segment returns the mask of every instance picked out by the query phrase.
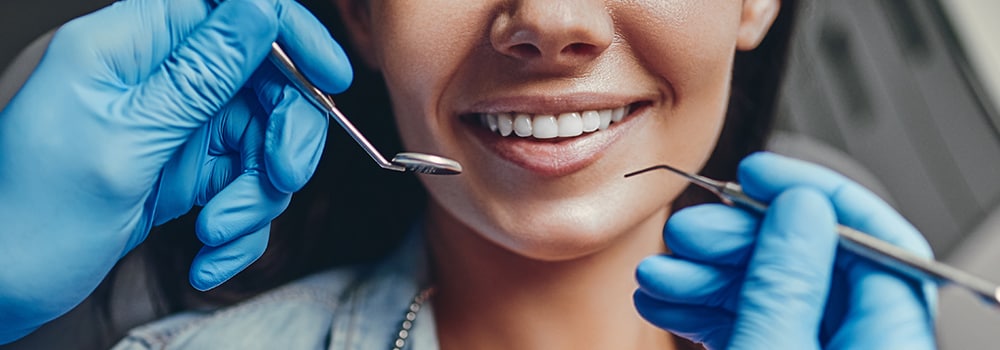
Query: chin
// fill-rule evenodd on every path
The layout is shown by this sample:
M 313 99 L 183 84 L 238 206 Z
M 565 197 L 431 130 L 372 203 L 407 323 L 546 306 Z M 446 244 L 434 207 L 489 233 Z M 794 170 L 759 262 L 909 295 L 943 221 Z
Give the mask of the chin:
M 571 212 L 564 212 L 553 215 L 538 216 L 533 220 L 522 221 L 508 229 L 494 230 L 487 235 L 488 239 L 517 254 L 531 259 L 543 261 L 562 261 L 576 259 L 593 254 L 610 246 L 620 237 L 627 234 L 625 227 L 609 218 Z
M 526 203 L 509 203 L 498 210 L 484 211 L 491 214 L 479 218 L 484 224 L 473 226 L 481 229 L 473 231 L 490 242 L 521 256 L 538 261 L 564 261 L 582 258 L 619 246 L 622 242 L 636 240 L 651 235 L 651 241 L 659 242 L 668 213 L 668 205 L 662 197 L 657 196 L 645 201 L 626 197 L 600 196 L 602 200 L 579 198 L 575 200 L 552 201 L 533 205 Z
M 628 157 L 610 157 L 630 164 L 608 164 L 573 179 L 567 178 L 477 183 L 483 176 L 470 176 L 463 178 L 445 178 L 421 177 L 432 197 L 432 215 L 440 227 L 467 237 L 447 235 L 464 242 L 484 241 L 507 252 L 532 260 L 553 262 L 579 259 L 640 240 L 646 244 L 662 247 L 662 230 L 668 215 L 671 200 L 688 185 L 679 179 L 664 180 L 654 176 L 622 182 L 620 175 L 640 166 L 627 161 Z M 639 161 L 644 165 L 652 161 Z M 481 173 L 473 170 L 470 174 Z

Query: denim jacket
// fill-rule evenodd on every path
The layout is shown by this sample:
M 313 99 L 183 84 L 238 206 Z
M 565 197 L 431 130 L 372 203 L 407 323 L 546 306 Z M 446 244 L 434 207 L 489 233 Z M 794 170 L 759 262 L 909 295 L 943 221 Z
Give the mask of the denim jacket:
M 228 308 L 206 312 L 187 312 L 133 329 L 113 350 L 159 349 L 391 349 L 413 298 L 426 283 L 426 260 L 421 235 L 412 231 L 410 237 L 394 254 L 378 264 L 336 269 L 312 275 Z M 438 349 L 432 306 L 427 301 L 418 313 L 406 343 L 406 349 L 423 350 Z

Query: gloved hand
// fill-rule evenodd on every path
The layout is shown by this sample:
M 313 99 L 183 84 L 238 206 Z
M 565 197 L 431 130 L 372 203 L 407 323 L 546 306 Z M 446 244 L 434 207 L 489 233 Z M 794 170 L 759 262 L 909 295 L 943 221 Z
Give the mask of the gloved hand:
M 738 177 L 744 189 L 751 197 L 770 203 L 770 208 L 762 219 L 745 211 L 718 204 L 701 205 L 682 210 L 672 216 L 665 230 L 665 240 L 674 255 L 647 257 L 636 270 L 640 288 L 635 295 L 635 305 L 642 316 L 656 325 L 715 349 L 934 349 L 933 312 L 937 288 L 932 282 L 919 282 L 897 275 L 836 246 L 837 238 L 834 225 L 838 221 L 924 256 L 930 256 L 930 249 L 918 232 L 889 206 L 867 190 L 836 173 L 818 166 L 768 153 L 759 153 L 747 157 L 739 167 Z
M 151 227 L 183 214 L 196 205 L 204 205 L 195 231 L 205 245 L 191 266 L 191 284 L 202 291 L 218 285 L 258 258 L 266 247 L 270 221 L 286 208 L 292 192 L 301 188 L 313 173 L 324 145 L 328 121 L 272 68 L 258 70 L 275 40 L 279 40 L 307 76 L 321 89 L 336 93 L 347 88 L 353 76 L 345 55 L 318 21 L 294 0 L 229 0 L 213 10 L 205 0 L 127 0 L 68 23 L 59 30 L 36 71 L 0 115 L 0 267 L 0 344 L 15 340 L 74 307 L 96 287 L 120 257 L 144 240 Z

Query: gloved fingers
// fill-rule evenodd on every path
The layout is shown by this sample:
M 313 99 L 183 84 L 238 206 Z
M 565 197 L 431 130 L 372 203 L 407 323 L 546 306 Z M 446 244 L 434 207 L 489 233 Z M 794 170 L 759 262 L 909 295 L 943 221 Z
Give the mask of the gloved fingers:
M 752 197 L 766 201 L 788 188 L 798 186 L 806 186 L 814 188 L 827 196 L 834 205 L 838 221 L 842 224 L 866 232 L 886 241 L 911 250 L 921 255 L 930 256 L 931 252 L 929 247 L 914 227 L 889 205 L 868 190 L 839 174 L 820 166 L 770 153 L 761 152 L 751 155 L 744 159 L 739 166 L 738 176 L 743 189 Z
M 324 25 L 304 7 L 296 1 L 290 0 L 279 0 L 280 8 L 278 12 L 279 28 L 279 42 L 302 73 L 315 85 L 326 93 L 340 93 L 347 89 L 353 80 L 353 70 L 343 49 L 332 37 Z
M 330 119 L 317 111 L 296 89 L 286 85 L 282 91 L 283 97 L 268 118 L 266 132 L 267 136 L 264 148 L 264 165 L 272 183 L 280 192 L 291 193 L 300 189 L 308 182 L 318 165 L 324 149 Z
M 243 173 L 242 149 L 243 138 L 252 122 L 256 123 L 257 132 L 261 133 L 262 125 L 252 116 L 261 114 L 260 108 L 251 93 L 249 101 L 242 91 L 237 97 L 226 104 L 216 117 L 193 133 L 172 156 L 164 166 L 157 195 L 161 197 L 157 203 L 154 216 L 154 225 L 160 225 L 187 212 L 195 205 L 202 206 Z M 261 148 L 262 141 L 258 141 L 255 147 Z
M 290 195 L 275 190 L 268 180 L 261 173 L 250 171 L 242 174 L 207 203 L 199 215 L 196 222 L 196 235 L 207 246 L 221 246 L 245 234 L 258 230 L 267 225 L 282 212 L 286 209 L 290 201 Z
M 268 115 L 264 165 L 272 183 L 279 191 L 290 193 L 300 190 L 308 181 L 317 167 L 324 148 L 330 119 L 289 83 L 287 79 L 272 65 L 263 65 L 258 71 L 252 81 L 261 103 Z M 322 24 L 306 9 L 294 1 L 282 1 L 282 10 L 278 12 L 280 27 L 278 40 L 299 69 L 309 80 L 323 91 L 335 93 L 345 90 L 353 80 L 353 72 L 345 54 L 337 42 L 333 40 Z
M 933 347 L 933 311 L 936 305 L 936 289 L 933 283 L 925 281 L 914 281 L 886 272 L 883 268 L 849 253 L 839 255 L 837 262 L 838 269 L 845 271 L 842 289 L 849 292 L 847 298 L 830 299 L 838 305 L 847 305 L 847 311 L 839 310 L 825 326 L 833 335 L 829 348 L 875 348 L 896 347 L 888 344 L 911 344 L 914 348 Z M 911 251 L 919 255 L 931 257 L 930 247 L 916 229 L 887 204 L 869 191 L 838 174 L 818 166 L 767 153 L 748 156 L 740 165 L 739 176 L 744 189 L 755 198 L 766 199 L 788 187 L 797 186 L 809 186 L 825 194 L 834 206 L 839 222 Z
M 279 71 L 273 64 L 262 64 L 254 73 L 248 83 L 248 87 L 252 88 L 261 107 L 267 116 L 281 102 L 284 97 L 284 88 L 292 84 Z
M 299 91 L 287 83 L 286 79 L 272 65 L 263 65 L 254 75 L 250 82 L 264 113 L 267 117 L 263 164 L 273 185 L 280 191 L 287 193 L 298 191 L 308 182 L 316 168 L 324 148 L 329 122 L 329 118 L 312 105 Z
M 902 343 L 908 349 L 933 349 L 935 345 L 933 312 L 928 307 L 928 299 L 932 305 L 936 297 L 936 288 L 930 283 L 923 284 L 926 288 L 922 288 L 917 281 L 910 281 L 902 277 L 881 270 L 865 262 L 860 262 L 847 272 L 853 282 L 848 285 L 849 294 L 846 313 L 842 318 L 850 322 L 842 322 L 833 332 L 828 348 L 832 349 L 877 348 L 899 348 Z
M 241 157 L 243 173 L 259 172 L 264 169 L 263 159 L 264 153 L 264 146 L 267 135 L 265 135 L 264 124 L 267 121 L 265 116 L 258 114 L 252 116 L 243 130 L 238 142 Z M 240 129 L 237 123 L 235 129 Z
M 263 127 L 262 117 L 264 112 L 252 92 L 243 89 L 219 111 L 209 122 L 210 127 L 208 155 L 215 156 L 239 153 L 245 149 L 244 138 L 248 136 L 262 139 L 263 135 L 247 135 L 252 132 L 262 133 Z M 254 131 L 249 130 L 252 123 L 257 123 Z M 264 142 L 257 142 L 256 147 L 260 147 Z
M 71 21 L 60 27 L 51 44 L 45 60 L 72 60 L 72 64 L 64 66 L 69 69 L 63 74 L 91 74 L 97 69 L 113 68 L 111 74 L 115 74 L 125 86 L 133 86 L 144 80 L 155 71 L 178 45 L 209 16 L 211 9 L 203 0 L 161 0 L 157 1 L 122 1 Z M 105 40 L 92 40 L 96 37 Z
M 826 194 L 834 206 L 839 222 L 925 257 L 932 257 L 931 248 L 917 230 L 890 206 L 868 190 L 840 175 L 818 166 L 768 153 L 750 155 L 740 165 L 740 179 L 746 192 L 757 198 L 766 198 L 782 188 L 801 185 L 815 188 Z M 851 308 L 866 309 L 883 302 L 903 300 L 908 293 L 917 293 L 923 305 L 915 309 L 929 314 L 932 319 L 937 302 L 937 287 L 929 281 L 902 281 L 896 283 L 897 291 L 885 293 L 896 298 L 882 299 L 882 292 L 852 293 Z M 838 267 L 848 272 L 846 276 L 847 283 L 853 288 L 862 281 L 866 281 L 873 275 L 856 268 L 856 265 L 864 265 L 877 270 L 884 271 L 883 267 L 877 267 L 855 255 L 847 253 L 837 259 Z
M 704 306 L 681 304 L 659 300 L 646 294 L 641 290 L 637 290 L 633 296 L 634 303 L 639 314 L 646 320 L 660 328 L 666 330 L 697 343 L 702 343 L 709 349 L 724 349 L 731 337 L 736 315 L 724 309 Z
M 214 197 L 222 191 L 237 178 L 242 174 L 242 163 L 239 159 L 239 154 L 229 154 L 231 155 L 209 157 L 203 166 L 208 170 L 203 172 L 204 179 L 202 180 L 203 188 L 198 191 L 198 195 L 193 205 L 204 206 Z
M 750 196 L 764 201 L 768 201 L 790 187 L 799 186 L 811 186 L 828 195 L 834 193 L 841 186 L 850 181 L 841 175 L 835 172 L 817 165 L 776 154 L 767 152 L 758 152 L 748 156 L 740 162 L 737 174 L 740 183 L 746 193 Z
M 324 25 L 304 7 L 296 1 L 290 0 L 278 0 L 278 10 L 279 34 L 277 40 L 302 74 L 321 90 L 327 93 L 338 93 L 347 89 L 353 78 L 353 71 L 346 55 L 341 46 L 332 38 Z M 213 3 L 218 4 L 224 0 L 208 0 Z
M 291 193 L 299 190 L 308 182 L 315 170 L 322 155 L 329 125 L 329 118 L 309 102 L 297 89 L 285 83 L 287 81 L 273 66 L 262 66 L 251 80 L 263 108 L 268 114 L 266 130 L 267 135 L 264 152 L 264 165 L 272 183 L 279 191 Z
M 851 304 L 861 308 L 874 307 L 888 307 L 891 301 L 908 296 L 916 296 L 925 304 L 919 309 L 929 313 L 929 318 L 933 318 L 937 297 L 937 285 L 931 281 L 921 281 L 905 276 L 899 276 L 872 262 L 853 254 L 844 254 L 837 264 L 847 272 L 847 280 L 853 290 L 883 290 L 879 293 L 857 294 L 858 300 Z M 847 185 L 841 188 L 832 198 L 833 203 L 844 210 L 851 219 L 848 225 L 868 233 L 875 237 L 903 248 L 920 256 L 931 258 L 933 255 L 928 243 L 912 225 L 889 207 L 878 207 L 866 212 L 860 209 L 867 203 L 877 200 L 876 196 L 860 186 Z M 875 286 L 866 287 L 866 283 L 879 283 Z
M 738 268 L 722 266 L 712 266 L 664 255 L 647 257 L 637 266 L 636 277 L 640 290 L 648 296 L 664 302 L 718 308 L 732 312 L 736 311 L 737 304 L 744 271 Z
M 928 258 L 934 257 L 929 245 L 917 229 L 897 212 L 873 193 L 857 184 L 851 182 L 841 186 L 830 198 L 836 209 L 841 223 L 908 250 L 913 253 Z
M 185 143 L 181 144 L 162 168 L 159 184 L 154 194 L 156 199 L 154 207 L 153 220 L 154 225 L 161 225 L 186 213 L 199 202 L 199 197 L 203 194 L 202 187 L 208 181 L 207 176 L 212 173 L 205 170 L 205 160 L 210 142 L 211 125 L 205 125 L 192 133 Z
M 741 209 L 731 207 L 721 204 L 704 204 L 683 209 L 673 214 L 668 221 L 664 233 L 664 240 L 674 255 L 697 261 L 718 265 L 739 266 L 744 265 L 752 250 L 760 220 L 758 216 Z
M 229 102 L 218 115 L 209 122 L 209 140 L 208 155 L 203 166 L 208 171 L 203 171 L 204 177 L 196 204 L 205 205 L 214 197 L 244 173 L 260 171 L 260 156 L 264 141 L 261 111 L 255 100 L 255 96 L 244 89 L 237 97 Z
M 126 94 L 124 104 L 132 109 L 126 113 L 154 127 L 176 131 L 173 136 L 181 143 L 189 131 L 201 126 L 230 100 L 244 84 L 269 52 L 271 44 L 277 37 L 278 25 L 274 0 L 243 0 L 223 3 L 175 49 L 165 61 L 140 85 Z
M 785 190 L 773 200 L 762 224 L 755 248 L 748 264 L 739 302 L 738 316 L 730 345 L 739 348 L 755 349 L 760 348 L 801 349 L 818 347 L 820 322 L 823 314 L 831 279 L 837 245 L 833 210 L 826 196 L 810 188 L 797 187 Z
M 195 288 L 202 291 L 214 288 L 234 276 L 262 256 L 266 249 L 269 237 L 270 225 L 266 225 L 249 234 L 244 235 L 219 246 L 205 246 L 198 252 L 193 261 L 189 274 L 189 282 Z
M 263 168 L 262 163 L 265 139 L 264 123 L 267 119 L 260 110 L 246 101 L 248 93 L 243 93 L 240 98 L 231 103 L 225 114 L 212 121 L 215 148 L 227 154 L 215 159 L 232 161 L 238 157 L 241 173 L 231 182 L 226 181 L 233 175 L 220 166 L 205 190 L 210 199 L 200 213 L 196 223 L 196 234 L 206 246 L 198 256 L 205 255 L 202 260 L 196 259 L 191 271 L 190 279 L 193 287 L 203 290 L 213 288 L 227 280 L 261 256 L 266 246 L 270 222 L 288 207 L 290 195 L 275 189 Z
M 236 142 L 240 148 L 239 153 L 230 153 L 240 157 L 241 174 L 230 183 L 224 185 L 220 192 L 209 199 L 196 221 L 196 234 L 205 245 L 214 247 L 223 245 L 249 232 L 255 231 L 267 225 L 287 207 L 291 196 L 275 189 L 267 178 L 267 174 L 261 171 L 261 161 L 264 141 L 263 116 L 251 117 L 245 126 L 241 123 L 223 124 L 218 121 L 211 125 L 220 125 L 220 129 L 230 128 L 243 131 L 237 132 L 218 130 L 213 132 L 221 135 L 231 134 L 240 136 L 238 141 L 220 141 L 226 148 L 233 147 L 232 142 Z M 221 174 L 222 179 L 213 179 L 209 184 L 222 184 L 229 174 Z M 221 139 L 231 138 L 223 135 Z

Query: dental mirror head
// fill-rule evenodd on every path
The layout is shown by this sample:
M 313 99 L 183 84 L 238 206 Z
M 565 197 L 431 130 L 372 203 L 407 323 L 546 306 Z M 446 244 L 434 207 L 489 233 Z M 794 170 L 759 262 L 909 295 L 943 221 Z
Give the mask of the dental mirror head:
M 439 175 L 454 175 L 459 174 L 463 171 L 460 163 L 451 159 L 427 154 L 408 152 L 404 152 L 396 155 L 391 161 L 392 164 L 404 168 L 405 170 L 419 173 Z

